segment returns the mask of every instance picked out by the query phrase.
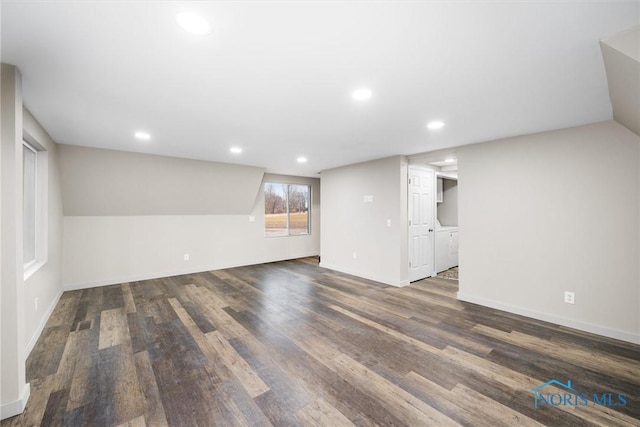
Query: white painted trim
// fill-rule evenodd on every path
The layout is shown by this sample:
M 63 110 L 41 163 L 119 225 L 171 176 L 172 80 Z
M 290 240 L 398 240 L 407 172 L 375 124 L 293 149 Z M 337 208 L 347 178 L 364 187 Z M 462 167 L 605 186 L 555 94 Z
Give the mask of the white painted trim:
M 442 171 L 436 171 L 435 176 L 437 177 L 435 178 L 440 178 L 458 181 L 458 177 L 457 172 L 452 172 L 444 171 L 440 170 Z
M 497 301 L 458 292 L 457 299 L 461 301 L 468 302 L 536 319 L 572 328 L 591 333 L 636 344 L 640 344 L 640 335 L 588 323 L 580 321 L 533 310 L 518 306 L 507 304 Z
M 319 265 L 320 267 L 344 273 L 363 278 L 369 280 L 396 287 L 403 287 L 409 285 L 409 281 L 407 280 L 399 281 L 387 278 L 375 277 L 358 271 L 329 264 L 321 262 Z
M 21 397 L 17 400 L 0 405 L 0 419 L 2 420 L 21 414 L 24 410 L 29 399 L 30 395 L 30 384 L 26 383 Z
M 157 279 L 175 276 L 198 273 L 225 268 L 232 268 L 233 266 L 228 267 L 218 267 L 214 269 L 200 268 L 178 271 L 165 271 L 154 273 L 138 275 L 126 276 L 108 279 L 70 284 L 65 284 L 64 287 L 65 291 L 79 290 L 105 286 L 114 285 L 138 281 Z
M 64 291 L 61 289 L 52 302 L 45 313 L 41 320 L 39 325 L 27 344 L 25 351 L 27 358 L 33 349 L 45 326 L 47 322 L 52 314 Z
M 204 272 L 260 264 L 312 257 L 318 257 L 317 253 L 297 256 L 294 258 L 286 258 L 268 259 L 259 261 L 257 260 L 252 264 L 242 263 L 238 264 L 220 265 L 197 267 L 187 270 L 163 271 L 145 274 L 128 276 L 88 282 L 73 283 L 64 285 L 64 290 L 66 291 L 86 289 L 132 282 L 139 281 L 156 279 L 182 275 L 201 273 Z
M 24 266 L 24 279 L 25 281 L 48 262 L 48 156 L 48 151 L 39 143 L 25 131 L 23 129 L 23 140 L 22 145 L 35 154 L 35 209 L 36 213 L 35 236 L 35 256 L 33 260 Z
M 24 277 L 24 281 L 26 281 L 36 272 L 43 266 L 45 265 L 47 261 L 46 260 L 42 260 L 34 259 L 25 269 L 23 279 Z

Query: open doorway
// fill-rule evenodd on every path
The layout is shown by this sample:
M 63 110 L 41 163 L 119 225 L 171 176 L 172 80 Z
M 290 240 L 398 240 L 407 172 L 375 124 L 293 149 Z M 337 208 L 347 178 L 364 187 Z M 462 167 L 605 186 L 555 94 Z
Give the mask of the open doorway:
M 450 153 L 431 153 L 431 156 L 411 159 L 408 171 L 409 179 L 408 209 L 409 239 L 409 281 L 414 281 L 433 276 L 451 280 L 458 280 L 458 244 L 459 240 L 458 223 L 458 176 L 457 159 Z
M 458 249 L 459 245 L 458 220 L 458 184 L 457 175 L 447 173 L 437 172 L 436 177 L 437 182 L 436 203 L 435 264 L 437 275 L 442 278 L 458 280 Z

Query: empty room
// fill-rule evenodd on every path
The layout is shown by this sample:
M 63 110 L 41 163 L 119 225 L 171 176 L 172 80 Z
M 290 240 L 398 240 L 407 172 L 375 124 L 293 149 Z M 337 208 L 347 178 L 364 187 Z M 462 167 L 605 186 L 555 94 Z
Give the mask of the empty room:
M 0 178 L 0 418 L 2 426 L 533 426 L 640 426 L 640 0 L 598 1 L 140 1 L 0 0 L 1 113 Z

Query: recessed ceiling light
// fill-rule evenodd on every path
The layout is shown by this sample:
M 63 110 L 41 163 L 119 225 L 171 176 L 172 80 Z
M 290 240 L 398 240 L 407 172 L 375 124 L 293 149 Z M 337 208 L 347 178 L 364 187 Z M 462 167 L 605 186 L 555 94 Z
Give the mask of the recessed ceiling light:
M 427 124 L 427 127 L 431 130 L 435 130 L 440 129 L 444 126 L 444 122 L 440 121 L 432 121 Z
M 146 141 L 151 139 L 151 135 L 147 132 L 141 131 L 136 131 L 134 134 L 134 135 L 137 139 Z
M 231 147 L 230 150 L 230 152 L 234 154 L 238 154 L 242 153 L 242 148 L 238 147 Z
M 444 161 L 448 163 L 451 163 L 456 161 L 456 159 L 454 158 L 446 158 Z
M 186 31 L 193 34 L 200 35 L 207 35 L 211 33 L 211 28 L 208 22 L 202 17 L 193 13 L 188 12 L 179 13 L 176 17 L 178 24 Z
M 360 88 L 352 92 L 352 97 L 354 100 L 361 101 L 367 100 L 371 98 L 372 96 L 372 92 L 370 89 L 366 88 Z
M 297 160 L 298 163 L 305 163 L 307 162 L 307 158 L 305 157 L 298 157 Z

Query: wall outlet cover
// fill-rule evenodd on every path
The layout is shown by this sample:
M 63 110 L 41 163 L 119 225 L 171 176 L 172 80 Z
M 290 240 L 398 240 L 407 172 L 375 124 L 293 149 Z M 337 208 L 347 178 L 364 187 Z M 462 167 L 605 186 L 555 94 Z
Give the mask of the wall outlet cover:
M 570 304 L 575 304 L 575 295 L 574 293 L 569 291 L 565 291 L 564 296 L 564 302 Z

